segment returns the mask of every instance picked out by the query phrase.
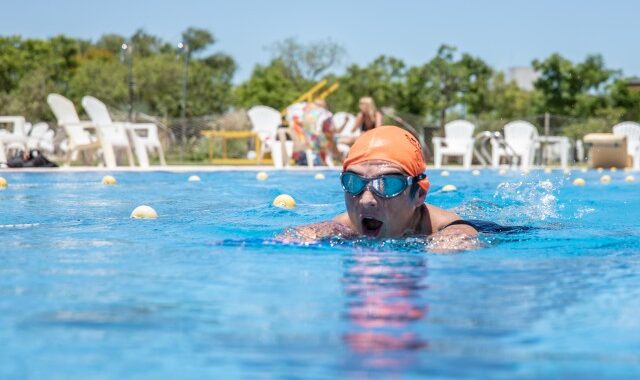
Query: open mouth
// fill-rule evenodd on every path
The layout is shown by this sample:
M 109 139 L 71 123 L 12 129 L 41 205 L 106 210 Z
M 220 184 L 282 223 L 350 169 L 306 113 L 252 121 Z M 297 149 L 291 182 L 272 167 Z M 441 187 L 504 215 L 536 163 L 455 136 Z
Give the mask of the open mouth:
M 372 237 L 378 236 L 383 225 L 383 222 L 373 218 L 366 217 L 362 219 L 362 229 L 364 234 L 368 236 L 374 236 Z

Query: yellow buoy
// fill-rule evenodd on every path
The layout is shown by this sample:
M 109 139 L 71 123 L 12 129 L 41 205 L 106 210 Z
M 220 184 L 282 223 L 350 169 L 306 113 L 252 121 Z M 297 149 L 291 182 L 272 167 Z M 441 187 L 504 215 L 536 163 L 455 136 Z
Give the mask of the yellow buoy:
M 117 183 L 116 178 L 110 175 L 107 175 L 102 178 L 102 184 L 107 185 L 114 185 Z
M 457 187 L 451 184 L 446 184 L 448 185 L 443 186 L 441 190 L 443 192 L 452 192 L 457 190 Z
M 130 216 L 131 218 L 140 219 L 154 219 L 158 217 L 158 215 L 156 211 L 151 207 L 146 205 L 143 205 L 136 207 L 132 212 Z
M 190 175 L 192 176 L 188 177 L 188 181 L 191 182 L 197 182 L 201 181 L 201 178 L 199 176 L 195 175 Z
M 295 207 L 296 203 L 294 199 L 290 195 L 286 194 L 281 194 L 275 198 L 272 204 L 277 207 L 282 208 L 290 209 Z
M 325 179 L 325 175 L 321 173 L 316 173 L 318 174 L 315 174 L 314 178 L 317 180 L 323 180 Z
M 583 179 L 581 178 L 577 178 L 573 180 L 573 185 L 578 186 L 584 186 L 586 183 L 587 182 Z
M 611 182 L 611 177 L 608 175 L 604 175 L 600 178 L 600 182 L 604 184 L 607 184 Z
M 442 175 L 440 176 L 449 176 L 450 174 L 447 170 L 443 170 L 440 174 Z
M 268 174 L 266 172 L 262 171 L 257 173 L 256 178 L 257 180 L 264 181 L 268 179 Z
M 475 169 L 475 170 L 472 171 L 472 175 L 477 176 L 479 176 L 481 174 L 480 170 Z
M 635 177 L 633 175 L 629 175 L 625 178 L 625 182 L 635 182 Z
M 0 189 L 2 189 L 7 188 L 8 184 L 7 180 L 5 178 L 1 177 L 0 178 Z
M 582 168 L 581 171 L 583 173 L 587 173 L 588 171 L 588 169 L 586 168 Z
M 545 167 L 544 169 L 544 173 L 548 174 L 552 173 L 552 169 L 549 167 Z
M 597 172 L 600 173 L 602 173 L 604 169 L 602 167 L 598 167 L 600 168 L 597 168 Z
M 611 167 L 610 170 L 612 172 L 617 172 L 618 168 L 617 170 L 617 167 Z

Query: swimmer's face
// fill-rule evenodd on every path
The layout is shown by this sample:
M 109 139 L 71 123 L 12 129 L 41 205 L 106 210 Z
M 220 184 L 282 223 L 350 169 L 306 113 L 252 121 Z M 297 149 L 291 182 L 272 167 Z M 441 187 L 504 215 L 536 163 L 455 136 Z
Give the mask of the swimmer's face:
M 357 232 L 363 235 L 382 238 L 393 237 L 401 237 L 412 230 L 416 221 L 415 214 L 418 207 L 423 204 L 426 193 L 420 189 L 411 197 L 411 186 L 407 186 L 405 190 L 397 196 L 392 198 L 382 198 L 371 192 L 367 186 L 363 192 L 356 196 L 345 192 L 345 202 L 350 220 Z M 371 160 L 349 166 L 348 170 L 365 177 L 372 178 L 387 174 L 400 174 L 408 176 L 399 165 L 384 161 Z

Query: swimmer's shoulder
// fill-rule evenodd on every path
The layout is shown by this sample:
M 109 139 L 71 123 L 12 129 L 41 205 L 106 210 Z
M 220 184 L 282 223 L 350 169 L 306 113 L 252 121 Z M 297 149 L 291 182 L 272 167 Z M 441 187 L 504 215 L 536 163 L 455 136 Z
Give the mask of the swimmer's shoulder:
M 347 227 L 351 229 L 352 230 L 354 229 L 350 219 L 347 212 L 344 212 L 334 217 L 331 221 Z
M 433 205 L 426 204 L 427 213 L 430 219 L 432 234 L 461 234 L 475 236 L 478 232 L 472 225 L 463 222 L 462 218 L 454 212 L 448 211 Z

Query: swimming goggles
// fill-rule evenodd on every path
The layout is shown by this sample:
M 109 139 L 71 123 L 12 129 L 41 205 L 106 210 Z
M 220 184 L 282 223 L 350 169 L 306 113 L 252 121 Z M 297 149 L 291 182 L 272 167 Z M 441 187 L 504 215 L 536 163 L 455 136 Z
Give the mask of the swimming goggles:
M 369 187 L 371 191 L 380 197 L 385 198 L 392 198 L 399 195 L 409 186 L 427 177 L 424 173 L 414 176 L 405 176 L 401 174 L 387 174 L 372 178 L 363 177 L 353 172 L 346 171 L 341 174 L 340 179 L 344 191 L 354 196 L 361 194 L 365 188 Z

